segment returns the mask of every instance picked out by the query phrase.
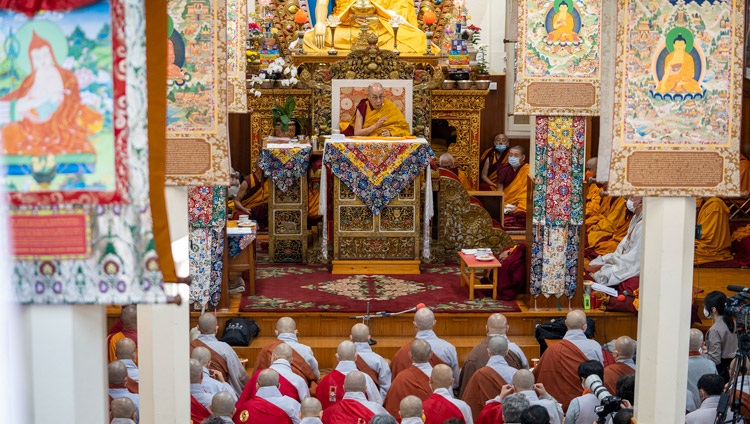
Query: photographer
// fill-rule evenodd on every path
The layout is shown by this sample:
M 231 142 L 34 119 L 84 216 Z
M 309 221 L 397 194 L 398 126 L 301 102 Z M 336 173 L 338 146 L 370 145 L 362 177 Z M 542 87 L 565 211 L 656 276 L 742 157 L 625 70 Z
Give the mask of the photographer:
M 735 327 L 733 319 L 725 313 L 726 296 L 721 291 L 713 291 L 706 296 L 704 300 L 704 316 L 715 321 L 706 334 L 706 351 L 705 356 L 716 364 L 717 371 L 726 384 L 729 380 L 729 366 L 738 348 L 737 338 L 735 334 Z
M 586 379 L 592 375 L 597 375 L 601 381 L 603 379 L 604 369 L 600 361 L 594 360 L 588 360 L 580 364 L 578 368 L 578 375 L 580 379 L 580 384 L 584 390 L 583 395 L 576 398 L 571 401 L 566 414 L 565 421 L 566 424 L 590 424 L 598 419 L 595 409 L 600 403 L 597 397 L 585 384 Z
M 701 406 L 696 410 L 686 415 L 686 424 L 713 424 L 716 418 L 717 412 L 717 408 L 723 390 L 724 382 L 722 378 L 716 374 L 706 374 L 699 379 L 698 384 L 698 388 L 701 401 Z M 733 420 L 733 414 L 730 409 L 727 413 L 726 420 Z

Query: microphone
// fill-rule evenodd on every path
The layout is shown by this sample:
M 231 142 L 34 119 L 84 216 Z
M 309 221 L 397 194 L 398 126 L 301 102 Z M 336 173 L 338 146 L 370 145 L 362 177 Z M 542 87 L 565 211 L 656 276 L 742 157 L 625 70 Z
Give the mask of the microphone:
M 416 310 L 418 310 L 426 307 L 427 306 L 423 303 L 420 303 L 416 305 Z
M 745 293 L 746 293 L 750 291 L 750 287 L 746 287 L 737 285 L 729 285 L 728 284 L 727 289 L 734 292 Z

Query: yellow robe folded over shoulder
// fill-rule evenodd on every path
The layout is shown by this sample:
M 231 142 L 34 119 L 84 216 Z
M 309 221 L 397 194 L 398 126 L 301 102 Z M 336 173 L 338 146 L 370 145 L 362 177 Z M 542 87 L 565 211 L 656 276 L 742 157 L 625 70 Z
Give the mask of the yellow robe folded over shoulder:
M 514 213 L 525 212 L 527 208 L 527 195 L 529 164 L 524 164 L 518 171 L 512 182 L 505 187 L 503 191 L 505 204 L 511 204 L 517 207 Z
M 369 101 L 365 101 L 366 105 L 366 110 L 363 121 L 363 128 L 371 126 L 377 123 L 382 117 L 386 118 L 384 124 L 371 135 L 378 138 L 378 133 L 383 130 L 389 130 L 391 137 L 401 137 L 411 135 L 409 125 L 400 109 L 394 103 L 388 99 L 384 99 L 383 105 L 378 110 L 374 109 L 370 106 Z M 340 127 L 342 134 L 349 126 L 353 127 L 356 119 L 356 114 L 350 122 L 341 122 Z M 361 108 L 358 106 L 358 110 Z
M 723 200 L 714 197 L 704 201 L 699 210 L 696 220 L 696 224 L 701 226 L 701 238 L 695 240 L 695 245 L 694 264 L 699 265 L 712 262 L 717 262 L 730 261 L 734 259 L 731 253 L 731 240 L 729 224 L 729 209 L 726 205 Z

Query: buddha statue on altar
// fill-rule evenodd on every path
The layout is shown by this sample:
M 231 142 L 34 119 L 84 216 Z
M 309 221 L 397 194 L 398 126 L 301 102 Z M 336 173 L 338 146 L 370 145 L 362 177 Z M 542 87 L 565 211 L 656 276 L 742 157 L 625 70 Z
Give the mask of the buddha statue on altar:
M 310 53 L 320 53 L 325 52 L 330 48 L 332 41 L 335 49 L 341 52 L 350 51 L 359 34 L 361 25 L 360 20 L 367 16 L 376 24 L 375 33 L 378 38 L 378 46 L 385 50 L 392 50 L 394 41 L 394 30 L 390 23 L 394 13 L 402 17 L 397 36 L 397 48 L 402 54 L 413 55 L 425 54 L 426 45 L 426 34 L 419 29 L 413 0 L 339 0 L 335 2 L 332 15 L 337 17 L 340 22 L 337 27 L 334 35 L 336 40 L 331 40 L 331 34 L 326 25 L 330 0 L 316 0 L 315 14 L 316 20 L 313 30 L 307 32 L 304 37 L 304 49 Z

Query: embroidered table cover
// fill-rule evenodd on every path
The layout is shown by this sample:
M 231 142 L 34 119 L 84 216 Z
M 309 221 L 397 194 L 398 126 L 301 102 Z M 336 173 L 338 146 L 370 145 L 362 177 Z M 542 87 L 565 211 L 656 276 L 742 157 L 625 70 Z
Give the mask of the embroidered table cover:
M 261 152 L 258 163 L 259 168 L 264 171 L 265 175 L 270 178 L 281 191 L 285 192 L 307 172 L 312 147 L 308 144 L 270 144 L 261 150 Z

